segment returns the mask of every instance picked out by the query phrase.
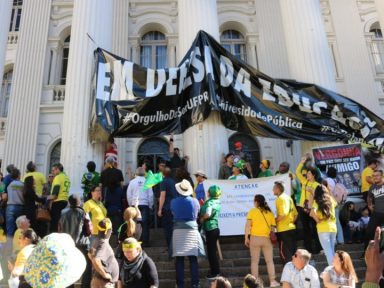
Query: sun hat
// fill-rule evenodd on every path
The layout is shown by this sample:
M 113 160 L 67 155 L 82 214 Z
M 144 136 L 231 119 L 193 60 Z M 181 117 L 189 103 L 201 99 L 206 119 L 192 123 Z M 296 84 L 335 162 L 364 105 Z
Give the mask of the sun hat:
M 234 166 L 239 169 L 242 170 L 244 169 L 245 165 L 246 164 L 244 160 L 239 160 Z
M 182 181 L 176 184 L 175 183 L 175 187 L 178 193 L 183 196 L 189 196 L 193 194 L 193 189 L 189 181 L 185 179 L 182 180 Z
M 210 186 L 208 190 L 208 193 L 211 198 L 219 198 L 221 196 L 222 192 L 220 187 L 216 185 L 212 185 L 214 186 Z
M 27 260 L 24 270 L 25 281 L 33 287 L 46 288 L 59 288 L 66 287 L 76 282 L 82 275 L 86 267 L 86 260 L 81 251 L 77 249 L 71 235 L 64 233 L 53 233 L 43 238 L 36 246 Z
M 198 176 L 200 176 L 206 179 L 207 179 L 207 177 L 204 171 L 202 170 L 197 170 L 195 174 L 193 175 Z

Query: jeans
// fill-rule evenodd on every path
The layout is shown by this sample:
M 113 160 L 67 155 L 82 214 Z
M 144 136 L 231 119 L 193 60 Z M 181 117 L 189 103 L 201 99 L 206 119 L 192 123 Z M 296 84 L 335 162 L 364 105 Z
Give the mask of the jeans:
M 319 253 L 321 249 L 318 236 L 316 225 L 316 223 L 313 218 L 309 216 L 309 214 L 304 211 L 303 207 L 297 207 L 297 208 L 299 215 L 300 220 L 302 224 L 304 234 L 303 237 L 305 249 L 309 251 L 311 253 L 315 254 Z
M 333 262 L 333 259 L 335 254 L 336 236 L 336 232 L 320 232 L 318 233 L 320 242 L 323 249 L 324 250 L 328 265 L 331 266 Z
M 13 237 L 14 233 L 15 232 L 17 228 L 16 226 L 16 222 L 15 222 L 18 217 L 24 214 L 24 207 L 23 205 L 19 205 L 9 204 L 6 208 L 6 235 L 9 237 Z
M 142 235 L 141 239 L 144 244 L 148 244 L 149 243 L 150 235 L 150 210 L 149 206 L 145 205 L 140 205 L 138 206 L 142 216 Z
M 279 248 L 280 257 L 284 264 L 289 263 L 292 259 L 292 257 L 295 253 L 297 249 L 296 242 L 296 229 L 291 229 L 293 230 L 289 230 L 277 233 Z
M 210 231 L 205 231 L 206 237 L 207 249 L 207 253 L 210 269 L 211 276 L 216 276 L 220 274 L 220 264 L 217 253 L 217 239 L 218 241 L 220 235 L 220 231 L 219 228 L 217 228 Z
M 64 200 L 65 201 L 61 200 L 62 201 L 56 201 L 52 203 L 51 210 L 51 224 L 50 229 L 51 233 L 56 232 L 58 232 L 58 226 L 61 215 L 62 210 L 65 209 L 68 203 Z
M 199 287 L 199 277 L 198 260 L 196 256 L 188 256 L 190 264 L 191 282 L 191 286 L 192 288 L 197 287 Z M 184 288 L 184 258 L 186 257 L 176 257 L 176 263 L 175 261 L 176 267 L 176 280 L 177 288 Z
M 342 244 L 344 244 L 344 240 L 343 229 L 340 222 L 339 218 L 340 210 L 340 206 L 337 206 L 335 209 L 336 222 L 337 228 L 337 234 L 336 239 L 337 237 L 337 243 Z

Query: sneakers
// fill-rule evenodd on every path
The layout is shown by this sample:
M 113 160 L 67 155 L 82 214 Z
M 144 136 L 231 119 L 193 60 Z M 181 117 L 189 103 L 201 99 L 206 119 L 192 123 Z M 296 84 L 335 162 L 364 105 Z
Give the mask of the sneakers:
M 280 287 L 281 286 L 279 282 L 275 281 L 273 281 L 270 283 L 270 287 Z

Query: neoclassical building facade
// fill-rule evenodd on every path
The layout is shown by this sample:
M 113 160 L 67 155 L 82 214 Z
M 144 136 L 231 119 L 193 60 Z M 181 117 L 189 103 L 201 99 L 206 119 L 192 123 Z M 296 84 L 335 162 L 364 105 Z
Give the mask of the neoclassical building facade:
M 93 119 L 93 50 L 98 46 L 146 67 L 159 68 L 176 66 L 190 46 L 197 32 L 202 29 L 214 36 L 227 50 L 272 77 L 315 83 L 336 91 L 366 106 L 380 116 L 384 116 L 384 41 L 381 29 L 384 25 L 384 1 L 379 0 L 91 0 L 0 0 L 0 75 L 3 75 L 0 93 L 0 155 L 2 171 L 11 163 L 23 170 L 28 160 L 35 160 L 40 171 L 48 173 L 52 163 L 60 161 L 71 178 L 73 192 L 80 191 L 80 179 L 88 160 L 94 160 L 101 169 L 106 141 L 95 137 L 90 124 Z M 189 129 L 182 135 L 175 135 L 175 146 L 179 147 L 182 154 L 191 156 L 189 171 L 203 168 L 211 178 L 216 176 L 221 155 L 233 149 L 233 142 L 241 141 L 255 168 L 261 159 L 269 159 L 275 170 L 283 160 L 295 165 L 303 152 L 319 144 L 249 136 L 224 129 L 215 114 L 206 121 Z M 145 138 L 117 139 L 120 169 L 135 168 L 144 159 L 154 167 L 159 159 L 168 157 L 168 135 L 159 137 Z

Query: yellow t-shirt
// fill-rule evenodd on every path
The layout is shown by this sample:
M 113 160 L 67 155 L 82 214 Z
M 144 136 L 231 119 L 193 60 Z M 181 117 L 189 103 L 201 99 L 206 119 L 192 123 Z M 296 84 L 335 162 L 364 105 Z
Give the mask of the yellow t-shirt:
M 363 170 L 361 178 L 361 191 L 364 192 L 368 192 L 372 184 L 371 184 L 366 181 L 366 177 L 368 176 L 372 177 L 374 172 L 374 171 L 371 167 L 367 167 Z
M 302 171 L 303 163 L 300 163 L 296 169 L 296 175 L 301 185 L 301 191 L 300 200 L 297 206 L 304 207 L 304 203 L 306 199 L 307 200 L 311 203 L 312 203 L 314 195 L 315 189 L 320 185 L 318 182 L 314 181 L 311 182 L 307 180 L 307 178 L 302 175 Z
M 250 235 L 254 236 L 265 237 L 269 237 L 271 229 L 271 226 L 276 226 L 276 224 L 274 216 L 271 212 L 263 212 L 258 208 L 253 208 L 248 212 L 247 216 L 247 220 L 251 220 L 251 228 Z
M 335 213 L 335 207 L 337 206 L 337 202 L 332 198 L 331 199 L 331 203 L 330 216 L 329 218 L 325 218 L 321 211 L 318 210 L 318 205 L 315 200 L 312 206 L 319 220 L 317 224 L 317 229 L 318 233 L 327 232 L 337 232 L 336 220 Z
M 297 215 L 297 211 L 292 199 L 292 198 L 287 195 L 283 193 L 278 197 L 277 197 L 276 201 L 277 216 L 284 216 L 284 217 L 281 221 L 277 221 L 277 232 L 282 232 L 294 229 L 297 227 L 294 223 L 294 219 L 295 219 Z
M 23 232 L 23 230 L 19 228 L 15 231 L 13 238 L 13 246 L 12 251 L 14 252 L 19 251 L 21 250 L 21 246 L 19 244 L 19 239 Z
M 20 251 L 17 255 L 13 271 L 12 272 L 17 275 L 23 275 L 23 273 L 24 267 L 27 261 L 27 260 L 35 247 L 35 245 L 31 244 L 29 244 L 20 250 Z
M 59 201 L 68 201 L 70 186 L 70 180 L 68 176 L 63 172 L 62 172 L 55 176 L 52 184 L 51 193 L 51 195 L 53 191 L 55 186 L 60 186 L 60 189 L 56 200 L 55 198 L 54 202 Z
M 38 196 L 42 196 L 43 188 L 44 184 L 48 181 L 46 181 L 46 177 L 40 172 L 34 171 L 36 172 L 30 172 L 24 175 L 23 182 L 24 182 L 26 177 L 32 176 L 34 179 L 36 193 Z
M 107 211 L 102 202 L 100 201 L 98 202 L 92 199 L 88 200 L 84 204 L 83 208 L 86 213 L 89 213 L 93 228 L 92 232 L 93 236 L 98 234 L 98 230 L 97 226 L 101 220 L 102 220 L 106 217 Z

